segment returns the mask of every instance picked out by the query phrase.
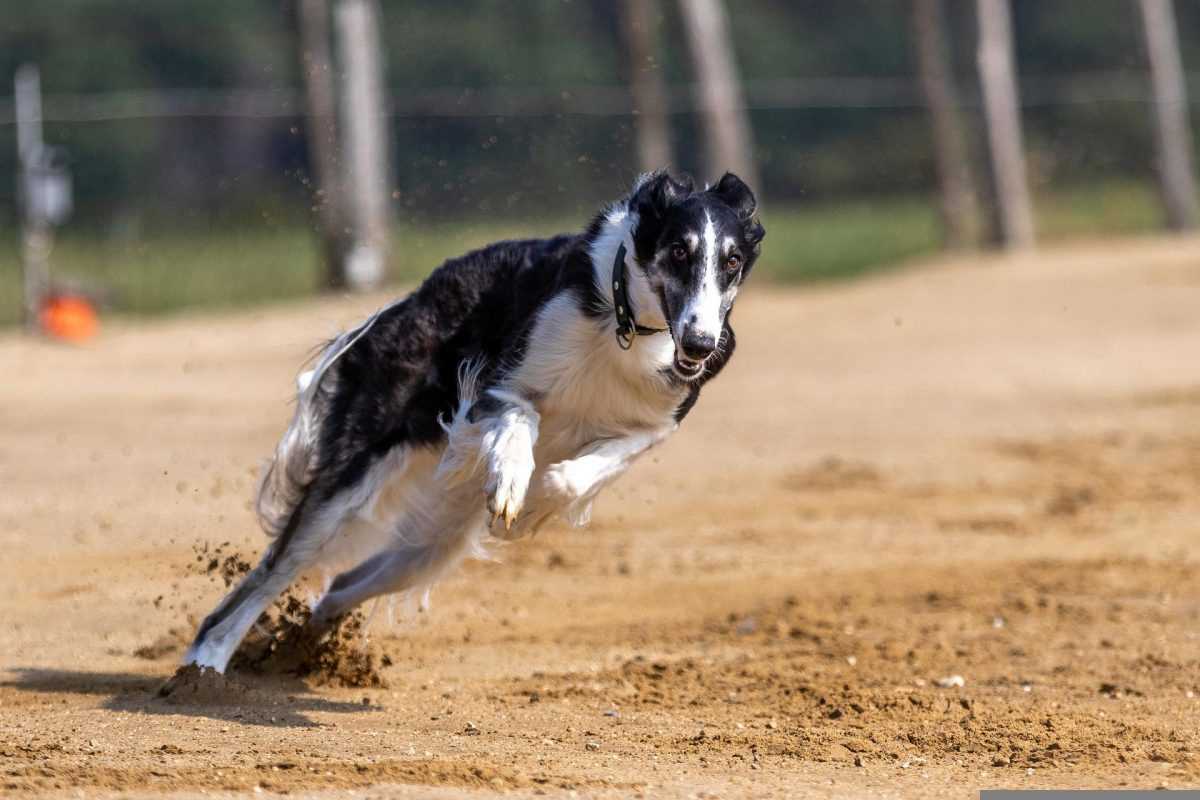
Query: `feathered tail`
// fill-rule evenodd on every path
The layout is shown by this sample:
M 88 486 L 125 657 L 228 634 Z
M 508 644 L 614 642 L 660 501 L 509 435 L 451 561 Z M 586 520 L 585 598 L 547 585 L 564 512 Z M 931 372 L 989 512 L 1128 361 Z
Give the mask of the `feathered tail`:
M 270 537 L 278 537 L 283 533 L 313 480 L 318 463 L 318 447 L 321 427 L 330 399 L 336 391 L 336 380 L 326 374 L 330 367 L 373 326 L 382 311 L 377 311 L 361 325 L 338 336 L 323 348 L 313 368 L 298 375 L 296 408 L 292 421 L 277 445 L 275 453 L 263 470 L 256 498 L 255 509 L 261 527 Z

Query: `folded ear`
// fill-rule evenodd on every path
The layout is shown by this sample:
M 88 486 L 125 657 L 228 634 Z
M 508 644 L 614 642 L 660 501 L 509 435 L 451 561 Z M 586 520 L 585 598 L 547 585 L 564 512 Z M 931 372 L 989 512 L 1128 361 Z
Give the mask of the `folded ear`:
M 743 225 L 743 235 L 749 244 L 756 247 L 765 236 L 765 230 L 756 217 L 757 202 L 753 192 L 747 184 L 734 174 L 727 172 L 710 191 L 734 211 Z
M 755 214 L 757 207 L 756 198 L 748 185 L 733 173 L 726 172 L 710 192 L 717 196 L 737 214 L 740 220 L 747 221 Z
M 634 191 L 628 206 L 639 218 L 634 236 L 638 257 L 644 259 L 651 257 L 654 246 L 661 232 L 666 215 L 670 208 L 686 199 L 695 190 L 691 177 L 684 176 L 677 182 L 664 169 L 641 176 L 635 184 Z
M 680 202 L 692 193 L 694 187 L 691 178 L 686 176 L 677 182 L 664 169 L 640 177 L 636 184 L 630 203 L 630 208 L 642 218 L 662 218 L 670 207 Z

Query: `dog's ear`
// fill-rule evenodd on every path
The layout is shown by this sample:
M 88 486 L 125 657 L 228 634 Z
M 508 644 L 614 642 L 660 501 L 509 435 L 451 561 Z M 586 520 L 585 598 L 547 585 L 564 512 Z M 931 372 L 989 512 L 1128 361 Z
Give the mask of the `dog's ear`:
M 765 230 L 756 216 L 757 202 L 754 193 L 746 183 L 732 173 L 726 172 L 710 192 L 720 199 L 733 210 L 743 225 L 743 236 L 751 246 L 756 247 L 765 236 Z
M 717 183 L 709 191 L 720 199 L 735 212 L 740 220 L 745 221 L 751 219 L 757 209 L 756 198 L 748 185 L 733 173 L 726 172 Z
M 686 199 L 695 190 L 691 177 L 684 176 L 679 180 L 674 179 L 664 170 L 651 173 L 639 178 L 628 206 L 639 218 L 637 236 L 639 240 L 652 242 L 656 240 L 663 221 L 670 208 Z

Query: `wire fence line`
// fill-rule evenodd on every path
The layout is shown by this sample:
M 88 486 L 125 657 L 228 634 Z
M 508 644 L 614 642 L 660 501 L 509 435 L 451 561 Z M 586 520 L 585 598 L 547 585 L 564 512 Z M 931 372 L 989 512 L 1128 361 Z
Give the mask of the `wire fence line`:
M 43 121 L 54 123 L 78 123 L 178 117 L 202 117 L 293 118 L 305 114 L 304 93 L 298 89 L 230 89 L 226 90 L 161 89 L 91 93 L 51 93 L 43 96 Z M 388 92 L 386 115 L 394 117 L 486 117 L 574 115 L 593 116 L 634 115 L 633 99 L 627 86 L 595 85 L 556 90 L 536 87 L 490 88 L 438 87 Z M 924 107 L 913 77 L 824 77 L 749 80 L 744 83 L 747 108 L 753 111 L 820 109 L 915 109 Z M 1062 75 L 1026 75 L 1021 77 L 1021 105 L 1025 107 L 1066 106 L 1111 103 L 1151 103 L 1148 74 L 1125 70 Z M 693 113 L 701 110 L 696 84 L 678 84 L 668 88 L 668 113 Z M 0 96 L 0 126 L 15 125 L 14 99 Z M 978 92 L 964 87 L 959 101 L 967 108 L 980 105 Z M 1193 99 L 1200 99 L 1200 72 L 1188 75 Z

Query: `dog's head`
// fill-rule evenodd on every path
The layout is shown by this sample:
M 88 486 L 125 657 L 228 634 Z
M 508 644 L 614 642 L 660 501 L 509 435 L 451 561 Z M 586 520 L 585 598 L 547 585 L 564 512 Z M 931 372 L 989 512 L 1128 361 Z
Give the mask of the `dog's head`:
M 638 216 L 633 236 L 636 256 L 659 303 L 675 344 L 674 372 L 685 381 L 697 378 L 702 374 L 705 361 L 716 351 L 728 315 L 740 287 L 756 261 L 766 231 L 756 217 L 757 202 L 752 191 L 739 177 L 727 172 L 715 185 L 697 192 L 688 178 L 678 182 L 665 172 L 656 172 L 641 182 L 630 199 L 630 210 Z

